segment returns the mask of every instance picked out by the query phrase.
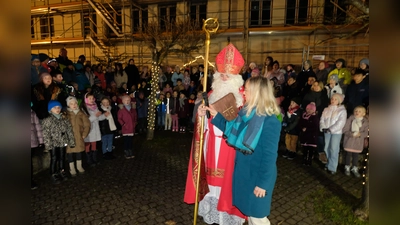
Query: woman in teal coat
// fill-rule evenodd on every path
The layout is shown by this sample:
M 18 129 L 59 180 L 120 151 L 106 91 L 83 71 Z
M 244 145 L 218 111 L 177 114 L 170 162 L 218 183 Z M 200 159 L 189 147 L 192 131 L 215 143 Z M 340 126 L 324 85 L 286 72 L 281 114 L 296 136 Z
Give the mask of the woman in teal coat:
M 224 132 L 227 143 L 242 153 L 236 154 L 235 165 L 233 177 L 233 204 L 244 214 L 248 217 L 249 225 L 270 224 L 267 216 L 269 216 L 272 199 L 272 195 L 277 176 L 277 169 L 276 165 L 278 146 L 281 127 L 280 110 L 275 100 L 272 87 L 267 78 L 255 77 L 247 80 L 244 93 L 246 98 L 245 106 L 240 110 L 238 115 L 235 120 L 228 121 L 212 107 L 203 107 L 204 111 L 208 109 L 213 117 L 212 123 Z

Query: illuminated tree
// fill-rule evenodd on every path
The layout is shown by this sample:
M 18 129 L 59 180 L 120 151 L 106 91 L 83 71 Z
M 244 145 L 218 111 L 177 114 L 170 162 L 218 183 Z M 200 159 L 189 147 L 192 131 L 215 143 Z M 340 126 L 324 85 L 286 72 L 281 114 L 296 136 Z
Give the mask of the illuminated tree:
M 151 93 L 149 97 L 148 119 L 147 140 L 152 140 L 154 136 L 156 113 L 156 99 L 159 81 L 159 66 L 168 55 L 173 54 L 182 54 L 186 56 L 190 55 L 191 53 L 200 50 L 204 43 L 205 36 L 197 23 L 189 19 L 178 19 L 175 21 L 163 20 L 163 28 L 156 22 L 151 22 L 143 26 L 143 31 L 140 35 L 140 39 L 149 47 L 152 53 L 152 68 L 151 72 L 152 76 L 151 81 Z

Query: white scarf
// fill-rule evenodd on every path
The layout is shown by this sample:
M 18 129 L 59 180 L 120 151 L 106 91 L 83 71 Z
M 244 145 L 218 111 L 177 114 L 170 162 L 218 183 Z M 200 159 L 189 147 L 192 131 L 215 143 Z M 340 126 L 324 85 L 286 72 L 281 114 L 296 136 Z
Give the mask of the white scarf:
M 105 111 L 110 113 L 106 118 L 108 120 L 110 129 L 112 131 L 116 130 L 116 126 L 114 122 L 114 120 L 112 116 L 111 111 L 111 106 L 105 107 L 106 106 L 101 106 L 101 108 Z
M 356 134 L 358 134 L 362 125 L 362 123 L 363 117 L 359 118 L 354 117 L 356 118 L 352 121 L 351 127 L 351 131 Z
M 67 108 L 68 111 L 74 112 L 75 116 L 80 110 L 79 108 L 75 110 L 71 109 L 72 108 Z

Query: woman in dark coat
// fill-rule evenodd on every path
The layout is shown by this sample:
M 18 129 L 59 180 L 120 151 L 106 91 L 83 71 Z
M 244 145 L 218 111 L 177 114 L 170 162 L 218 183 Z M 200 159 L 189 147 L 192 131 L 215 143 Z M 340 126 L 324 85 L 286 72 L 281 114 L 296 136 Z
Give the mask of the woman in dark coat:
M 305 107 L 312 102 L 314 102 L 316 106 L 316 113 L 318 117 L 319 118 L 320 118 L 324 109 L 330 104 L 330 100 L 328 98 L 326 89 L 325 89 L 322 81 L 315 81 L 311 88 L 311 90 L 304 96 L 301 107 L 303 108 Z M 324 151 L 324 134 L 323 132 L 319 132 L 318 138 L 317 151 L 319 156 L 319 160 L 326 165 L 327 161 L 326 155 Z
M 245 90 L 246 104 L 240 111 L 235 120 L 228 121 L 211 106 L 207 107 L 201 106 L 199 115 L 206 114 L 202 110 L 207 109 L 213 117 L 212 123 L 224 132 L 224 136 L 227 137 L 227 143 L 240 152 L 236 154 L 233 178 L 233 204 L 244 214 L 248 216 L 249 224 L 270 224 L 267 217 L 270 213 L 273 192 L 277 176 L 277 168 L 276 164 L 279 138 L 280 137 L 281 123 L 277 116 L 280 115 L 280 110 L 275 100 L 273 93 L 273 89 L 267 78 L 260 77 L 251 77 L 246 81 Z

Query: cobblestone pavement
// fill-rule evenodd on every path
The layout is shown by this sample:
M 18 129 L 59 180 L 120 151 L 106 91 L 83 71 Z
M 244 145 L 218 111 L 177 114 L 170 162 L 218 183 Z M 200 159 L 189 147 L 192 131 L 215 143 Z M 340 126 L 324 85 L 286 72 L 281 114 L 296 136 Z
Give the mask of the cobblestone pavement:
M 32 224 L 113 224 L 146 224 L 150 225 L 173 224 L 189 225 L 193 223 L 193 217 L 194 205 L 188 205 L 183 202 L 183 198 L 192 133 L 182 134 L 167 131 L 156 131 L 155 141 L 145 141 L 145 137 L 139 135 L 134 137 L 134 152 L 135 158 L 127 160 L 123 157 L 122 144 L 122 139 L 115 139 L 116 148 L 114 151 L 117 158 L 113 160 L 100 160 L 100 164 L 93 168 L 85 167 L 87 171 L 57 185 L 52 184 L 48 170 L 35 175 L 35 179 L 39 185 L 38 189 L 31 191 Z M 331 222 L 316 215 L 313 211 L 313 205 L 308 196 L 321 187 L 343 198 L 358 199 L 361 195 L 362 181 L 353 177 L 346 177 L 340 169 L 336 175 L 330 175 L 321 169 L 322 165 L 315 163 L 310 167 L 302 167 L 300 157 L 291 161 L 278 157 L 278 177 L 273 197 L 271 214 L 269 218 L 272 224 L 331 224 Z M 203 225 L 202 218 L 198 217 L 197 224 Z

